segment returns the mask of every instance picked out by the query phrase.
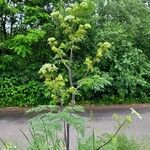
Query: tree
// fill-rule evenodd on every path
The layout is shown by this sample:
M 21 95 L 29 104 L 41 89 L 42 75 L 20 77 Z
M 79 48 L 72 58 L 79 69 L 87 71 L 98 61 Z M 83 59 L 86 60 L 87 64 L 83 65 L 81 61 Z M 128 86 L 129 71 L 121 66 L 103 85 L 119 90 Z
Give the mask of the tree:
M 79 90 L 82 86 L 86 86 L 89 88 L 93 88 L 97 90 L 106 85 L 111 83 L 104 78 L 97 74 L 90 76 L 93 71 L 94 73 L 94 66 L 108 50 L 110 48 L 111 44 L 107 42 L 99 43 L 97 47 L 98 47 L 96 55 L 94 58 L 90 57 L 85 59 L 84 63 L 86 67 L 84 74 L 82 78 L 75 81 L 74 79 L 74 65 L 78 68 L 76 63 L 74 60 L 74 52 L 83 50 L 78 46 L 86 37 L 88 30 L 90 30 L 91 26 L 90 24 L 84 22 L 84 14 L 86 14 L 86 10 L 93 4 L 89 1 L 85 1 L 81 3 L 76 3 L 60 11 L 53 11 L 51 14 L 53 21 L 57 23 L 57 27 L 62 31 L 61 37 L 62 35 L 63 39 L 59 39 L 59 41 L 54 37 L 49 37 L 48 41 L 54 54 L 55 54 L 54 59 L 55 64 L 47 64 L 43 65 L 39 72 L 45 80 L 45 85 L 48 87 L 50 96 L 50 102 L 53 104 L 61 104 L 63 107 L 65 102 L 71 102 L 71 104 L 74 108 L 75 102 L 75 96 L 79 94 Z M 64 124 L 64 132 L 66 140 L 66 149 L 69 150 L 70 146 L 69 145 L 69 141 L 70 137 L 69 132 L 69 126 L 68 122 Z M 66 70 L 67 74 L 63 77 L 56 66 L 57 65 L 62 67 Z M 75 71 L 78 71 L 77 68 Z M 80 14 L 82 11 L 82 15 Z
M 83 86 L 87 86 L 87 87 L 92 89 L 98 90 L 104 86 L 105 85 L 110 84 L 110 82 L 98 74 L 93 74 L 95 68 L 94 67 L 95 63 L 99 62 L 102 56 L 107 52 L 111 45 L 107 42 L 101 43 L 98 44 L 97 48 L 96 57 L 95 55 L 93 59 L 92 56 L 85 59 L 83 64 L 85 68 L 83 74 L 82 78 L 74 80 L 74 72 L 78 72 L 78 66 L 79 64 L 74 61 L 75 53 L 77 51 L 85 51 L 79 46 L 86 38 L 87 32 L 91 29 L 91 25 L 83 21 L 85 16 L 84 15 L 80 15 L 80 13 L 85 14 L 87 9 L 92 5 L 94 4 L 88 1 L 85 1 L 80 4 L 76 3 L 66 8 L 62 11 L 55 11 L 51 13 L 54 22 L 57 22 L 57 26 L 62 32 L 63 39 L 59 39 L 59 41 L 54 37 L 49 38 L 48 41 L 51 47 L 51 51 L 55 54 L 54 59 L 54 64 L 46 64 L 41 68 L 39 72 L 45 79 L 45 83 L 49 89 L 50 91 L 50 96 L 53 102 L 57 103 L 58 101 L 63 106 L 65 101 L 69 102 L 68 99 L 70 99 L 70 94 L 71 96 L 71 103 L 75 105 L 75 95 L 79 94 L 78 90 Z M 65 71 L 66 69 L 66 74 L 62 74 L 64 75 L 64 78 L 60 72 L 59 74 L 59 68 L 55 67 L 58 65 L 61 66 L 61 71 L 63 66 Z M 73 69 L 76 67 L 77 69 Z
M 149 8 L 140 0 L 137 1 L 133 0 L 114 0 L 112 1 L 108 1 L 108 3 L 104 5 L 103 1 L 99 2 L 99 6 L 97 10 L 98 16 L 97 23 L 100 28 L 97 27 L 96 31 L 95 44 L 100 38 L 103 42 L 107 39 L 112 44 L 112 48 L 109 54 L 101 61 L 103 61 L 100 65 L 101 70 L 108 73 L 113 79 L 111 87 L 105 89 L 105 92 L 102 92 L 98 95 L 102 94 L 106 99 L 110 95 L 114 95 L 114 97 L 118 97 L 123 99 L 130 98 L 148 97 L 148 92 L 150 87 L 149 82 L 149 73 L 150 69 L 149 54 L 149 44 L 147 43 L 149 40 L 148 34 L 150 33 L 146 31 L 148 29 L 150 21 L 150 17 Z

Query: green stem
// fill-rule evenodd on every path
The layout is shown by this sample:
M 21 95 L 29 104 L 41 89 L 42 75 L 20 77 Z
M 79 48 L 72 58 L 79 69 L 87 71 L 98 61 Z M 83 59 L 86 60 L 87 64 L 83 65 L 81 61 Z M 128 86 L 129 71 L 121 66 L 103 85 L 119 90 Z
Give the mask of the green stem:
M 99 150 L 103 147 L 110 143 L 116 136 L 124 125 L 126 124 L 127 120 L 127 118 L 119 127 L 112 137 L 106 142 L 102 145 L 97 148 L 96 150 Z

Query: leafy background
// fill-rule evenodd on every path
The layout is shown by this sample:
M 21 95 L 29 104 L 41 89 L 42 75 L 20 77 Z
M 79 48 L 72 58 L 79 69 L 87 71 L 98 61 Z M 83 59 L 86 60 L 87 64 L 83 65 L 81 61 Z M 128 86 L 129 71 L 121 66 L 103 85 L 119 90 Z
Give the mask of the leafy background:
M 112 46 L 110 50 L 97 65 L 93 73 L 100 74 L 104 79 L 108 80 L 111 84 L 108 84 L 104 87 L 100 87 L 102 81 L 97 79 L 95 84 L 88 80 L 87 86 L 82 88 L 82 96 L 78 97 L 77 101 L 81 103 L 84 102 L 105 103 L 112 104 L 110 103 L 150 102 L 150 96 L 149 92 L 150 88 L 150 51 L 150 6 L 149 1 L 143 0 L 114 0 L 110 1 L 102 0 L 100 1 L 94 0 L 88 2 L 88 6 L 83 10 L 78 10 L 77 16 L 83 17 L 82 22 L 91 24 L 92 28 L 88 33 L 85 40 L 80 43 L 81 49 L 74 54 L 74 63 L 76 64 L 74 68 L 74 79 L 77 80 L 82 74 L 85 68 L 83 58 L 86 56 L 94 56 L 97 48 L 96 46 L 100 41 L 103 42 L 108 41 Z M 65 38 L 62 33 L 62 29 L 58 27 L 58 22 L 52 19 L 50 13 L 58 9 L 63 11 L 64 7 L 71 5 L 75 1 L 69 0 L 62 1 L 56 0 L 36 0 L 30 1 L 26 0 L 22 1 L 10 0 L 6 2 L 5 0 L 0 0 L 0 53 L 1 51 L 0 60 L 0 86 L 1 84 L 0 93 L 1 97 L 0 102 L 0 106 L 34 106 L 38 104 L 48 104 L 50 99 L 47 95 L 47 90 L 39 76 L 38 72 L 42 65 L 50 61 L 53 61 L 53 55 L 50 50 L 47 40 L 50 37 L 57 37 L 60 41 Z M 93 90 L 88 91 L 88 85 L 93 85 Z M 63 69 L 59 71 L 63 74 L 66 74 Z

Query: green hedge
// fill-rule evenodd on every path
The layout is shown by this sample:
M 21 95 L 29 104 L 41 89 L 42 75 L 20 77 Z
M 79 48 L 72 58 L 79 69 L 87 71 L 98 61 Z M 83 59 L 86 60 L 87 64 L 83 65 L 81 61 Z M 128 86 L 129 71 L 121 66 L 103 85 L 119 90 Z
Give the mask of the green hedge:
M 38 82 L 40 81 L 32 80 L 24 84 L 19 84 L 17 83 L 17 79 L 16 77 L 12 77 L 10 78 L 0 78 L 0 82 L 1 86 L 0 93 L 1 97 L 0 101 L 0 105 L 1 107 L 6 106 L 35 106 L 39 104 L 46 104 L 48 103 L 48 99 L 44 96 L 44 88 L 43 83 Z

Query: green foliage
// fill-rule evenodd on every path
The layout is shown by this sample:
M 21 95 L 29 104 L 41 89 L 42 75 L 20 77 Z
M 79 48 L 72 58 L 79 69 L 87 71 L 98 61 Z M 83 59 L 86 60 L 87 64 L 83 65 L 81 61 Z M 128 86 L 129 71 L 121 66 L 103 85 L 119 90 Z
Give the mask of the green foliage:
M 133 26 L 132 27 L 129 20 L 118 20 L 119 19 L 115 12 L 108 12 L 104 12 L 108 15 L 109 15 L 109 13 L 113 16 L 111 20 L 105 20 L 101 28 L 97 30 L 97 35 L 96 40 L 98 39 L 102 39 L 102 41 L 106 39 L 108 39 L 112 44 L 113 45 L 111 50 L 109 54 L 100 67 L 104 70 L 109 73 L 109 75 L 113 78 L 113 82 L 112 86 L 113 91 L 110 90 L 111 94 L 113 94 L 117 95 L 122 98 L 126 98 L 133 97 L 137 98 L 140 97 L 144 98 L 149 96 L 148 92 L 150 87 L 149 82 L 147 79 L 149 79 L 149 72 L 150 70 L 149 59 L 143 54 L 142 49 L 138 49 L 141 48 L 135 43 L 137 42 L 135 38 L 137 30 L 135 27 L 136 27 L 135 21 L 131 23 Z M 128 6 L 130 2 L 136 9 L 140 3 L 134 3 L 134 5 L 131 1 L 127 3 L 124 1 L 120 1 L 120 3 L 111 2 L 113 3 L 106 5 L 106 9 L 108 6 L 109 10 L 115 9 L 113 6 L 117 7 L 116 10 L 119 9 L 123 10 L 124 9 Z M 122 15 L 124 15 L 120 17 L 120 19 L 124 19 L 125 15 L 124 13 L 129 10 L 124 10 L 124 12 L 118 14 Z M 132 16 L 133 15 L 136 15 L 134 14 L 130 12 Z M 126 15 L 126 19 L 131 19 L 127 17 Z
M 27 34 L 28 35 L 19 34 L 21 35 L 16 35 L 14 39 L 12 39 L 12 43 L 9 46 L 10 49 L 14 50 L 17 54 L 19 56 L 25 57 L 27 54 L 31 54 L 32 53 L 32 49 L 31 49 L 33 44 L 36 43 L 43 38 L 44 34 L 45 34 L 44 31 L 36 30 L 29 30 Z
M 140 143 L 140 144 L 134 138 L 128 138 L 126 135 L 117 135 L 116 138 L 113 141 L 103 148 L 103 150 L 127 150 L 128 149 L 128 150 L 149 150 L 148 148 L 150 147 L 147 146 L 148 142 L 144 144 L 144 143 Z M 79 144 L 81 144 L 80 146 L 78 147 L 78 150 L 89 150 L 89 148 L 91 148 L 91 146 L 93 144 L 91 141 L 92 140 L 92 137 L 90 137 L 87 139 L 87 143 L 82 143 L 82 144 L 79 142 Z M 42 140 L 40 140 L 40 138 L 39 139 L 37 139 L 34 141 L 36 143 L 39 145 L 38 148 L 40 148 L 40 150 L 47 150 L 48 149 L 48 145 L 46 144 L 44 145 Z M 7 143 L 7 148 L 4 148 L 2 150 L 21 150 L 12 144 L 12 143 Z M 98 143 L 100 144 L 101 143 L 105 142 L 107 140 L 112 136 L 107 134 L 107 135 L 103 135 L 104 138 L 103 141 L 101 141 L 98 139 Z M 57 148 L 57 150 L 59 149 L 59 147 L 57 147 L 57 146 L 60 146 L 62 144 L 61 141 L 58 141 L 59 143 L 57 143 L 57 146 L 54 147 Z M 37 145 L 34 145 L 35 144 L 31 145 L 32 148 L 32 150 L 36 149 L 37 148 Z M 143 141 L 144 142 L 145 140 Z M 39 143 L 39 142 L 41 142 Z M 60 143 L 60 145 L 59 144 Z M 29 149 L 31 149 L 29 148 Z M 43 137 L 43 136 L 42 137 Z M 96 139 L 97 140 L 97 139 Z M 92 150 L 92 149 L 91 150 Z
M 19 82 L 17 78 L 16 77 L 6 78 L 8 77 L 1 79 L 0 78 L 1 89 L 0 91 L 1 99 L 0 103 L 1 107 L 8 106 L 37 106 L 37 105 L 46 103 L 48 104 L 47 98 L 44 95 L 44 91 L 45 87 L 40 82 L 33 80 L 30 81 L 26 83 L 18 85 L 20 84 L 16 83 Z
M 19 148 L 12 143 L 10 142 L 4 142 L 3 145 L 4 143 L 4 148 L 0 149 L 3 150 L 19 150 Z
M 135 142 L 137 141 L 133 138 L 129 138 L 125 135 L 118 135 L 111 141 L 113 142 L 111 142 L 101 149 L 106 150 L 128 150 L 126 149 L 131 150 L 141 150 L 141 147 L 138 142 Z M 93 139 L 92 135 L 88 137 L 86 142 L 81 144 L 80 146 L 79 144 L 78 150 L 90 150 L 88 149 L 94 150 L 92 146 L 93 144 Z M 103 144 L 104 143 L 109 139 L 110 139 L 112 135 L 108 134 L 104 135 L 103 134 L 103 139 L 96 138 L 94 142 L 95 142 L 95 145 Z M 148 150 L 147 148 L 146 150 Z
M 139 144 L 138 144 L 134 138 L 126 138 L 128 137 L 124 135 L 120 135 L 118 136 L 109 144 L 103 149 L 106 150 L 127 150 L 125 149 L 132 150 L 140 150 L 141 149 Z
M 86 0 L 81 2 L 73 0 L 38 0 L 30 1 L 26 0 L 22 1 L 10 0 L 8 1 L 0 0 L 0 53 L 1 51 L 0 59 L 1 79 L 6 78 L 15 78 L 20 81 L 24 80 L 25 81 L 34 80 L 42 83 L 37 74 L 32 71 L 38 71 L 41 65 L 49 62 L 59 67 L 58 74 L 62 75 L 67 85 L 68 86 L 69 81 L 67 77 L 67 70 L 63 66 L 69 63 L 70 51 L 72 48 L 73 53 L 71 65 L 72 69 L 73 85 L 71 91 L 78 86 L 79 79 L 80 81 L 88 71 L 86 78 L 93 78 L 94 75 L 98 75 L 104 79 L 102 84 L 107 80 L 112 84 L 106 84 L 105 88 L 98 90 L 87 91 L 88 87 L 80 87 L 80 97 L 77 96 L 77 100 L 93 99 L 95 102 L 98 99 L 114 99 L 109 103 L 117 103 L 113 101 L 115 98 L 120 99 L 121 103 L 124 103 L 125 99 L 143 99 L 142 102 L 149 102 L 150 76 L 149 77 L 150 67 L 150 55 L 149 51 L 150 47 L 150 9 L 149 1 L 143 0 L 113 0 L 109 1 L 103 0 Z M 105 51 L 104 45 L 110 47 L 108 43 L 111 43 L 110 51 Z M 50 99 L 50 94 L 46 93 L 46 97 Z M 20 83 L 17 86 L 24 84 L 24 82 Z M 96 87 L 100 87 L 102 86 L 97 84 Z M 79 95 L 79 88 L 77 93 L 75 94 Z M 68 99 L 64 102 L 67 103 Z
M 98 75 L 94 75 L 94 76 L 81 79 L 79 82 L 79 85 L 82 85 L 82 87 L 84 90 L 85 91 L 91 90 L 91 89 L 95 91 L 95 92 L 100 91 L 104 89 L 104 86 L 108 85 L 112 85 L 111 84 L 109 81 L 102 77 Z
M 67 98 L 68 100 L 69 94 L 69 90 L 66 90 L 66 82 L 67 80 L 63 78 L 61 74 L 57 75 L 56 74 L 58 69 L 55 65 L 51 64 L 45 64 L 40 70 L 39 72 L 42 76 L 43 77 L 45 78 L 45 84 L 50 92 L 48 93 L 47 91 L 47 96 L 50 96 L 51 100 L 52 105 L 53 104 L 57 104 L 58 101 L 62 106 L 66 100 Z
M 64 125 L 68 124 L 76 130 L 77 134 L 76 139 L 77 137 L 77 149 L 80 150 L 85 150 L 89 149 L 94 150 L 98 150 L 103 148 L 107 150 L 108 149 L 114 148 L 114 150 L 122 149 L 126 148 L 130 149 L 134 148 L 135 150 L 140 149 L 140 146 L 134 141 L 136 140 L 130 139 L 128 142 L 128 137 L 124 136 L 117 135 L 122 128 L 131 123 L 134 116 L 136 116 L 141 119 L 143 119 L 142 118 L 139 113 L 138 113 L 132 108 L 131 107 L 131 112 L 130 114 L 126 116 L 122 116 L 114 115 L 115 120 L 117 120 L 117 128 L 116 132 L 112 135 L 107 134 L 105 135 L 100 139 L 98 137 L 93 128 L 92 134 L 88 135 L 84 133 L 86 133 L 85 127 L 85 123 L 86 119 L 76 114 L 76 112 L 83 112 L 83 108 L 81 106 L 77 106 L 73 105 L 75 106 L 68 106 L 61 110 L 56 113 L 56 109 L 54 114 L 54 111 L 53 113 L 55 107 L 53 106 L 39 107 L 35 108 L 30 111 L 31 112 L 39 110 L 41 111 L 43 107 L 43 109 L 50 110 L 50 112 L 43 114 L 40 115 L 33 118 L 30 123 L 31 125 L 31 131 L 33 139 L 33 140 L 30 144 L 29 150 L 30 149 L 38 148 L 43 149 L 43 148 L 48 149 L 58 149 L 56 150 L 62 149 L 66 149 L 65 146 L 65 135 L 61 136 L 62 132 L 64 135 L 65 131 Z M 121 144 L 120 140 L 122 140 Z
M 75 13 L 79 11 L 79 9 L 84 11 L 88 7 L 89 3 L 85 1 L 80 4 L 77 3 L 66 8 L 63 12 L 59 11 L 53 11 L 51 14 L 52 17 L 54 22 L 56 21 L 58 26 L 61 28 L 63 33 L 64 39 L 60 40 L 59 38 L 58 40 L 54 37 L 49 37 L 48 41 L 51 47 L 51 51 L 55 54 L 54 59 L 54 63 L 57 64 L 61 63 L 67 71 L 68 75 L 64 75 L 64 77 L 60 74 L 57 72 L 58 68 L 53 64 L 47 64 L 43 65 L 39 72 L 45 80 L 45 84 L 48 88 L 50 91 L 51 98 L 52 103 L 56 103 L 58 102 L 62 104 L 60 105 L 63 105 L 65 101 L 70 102 L 70 100 L 72 104 L 75 103 L 75 97 L 79 92 L 78 93 L 79 88 L 83 86 L 83 84 L 88 87 L 84 89 L 87 93 L 86 89 L 92 89 L 97 91 L 104 87 L 106 85 L 111 83 L 106 80 L 108 79 L 103 78 L 98 75 L 94 75 L 88 76 L 87 80 L 86 76 L 91 74 L 92 71 L 93 73 L 94 68 L 94 64 L 100 61 L 101 57 L 106 53 L 111 46 L 111 44 L 107 42 L 101 43 L 98 44 L 98 46 L 96 56 L 97 57 L 92 60 L 86 57 L 85 63 L 87 67 L 86 71 L 82 77 L 80 82 L 77 81 L 81 79 L 79 79 L 75 81 L 73 72 L 79 70 L 74 70 L 74 66 L 78 66 L 78 63 L 76 64 L 73 57 L 74 56 L 76 51 L 80 51 L 81 49 L 78 45 L 83 42 L 82 41 L 86 40 L 86 36 L 88 32 L 91 28 L 91 25 L 87 23 L 82 24 L 84 18 L 80 16 L 78 16 L 78 13 Z M 96 83 L 93 85 L 94 81 Z
M 45 114 L 40 115 L 30 120 L 31 130 L 31 131 L 33 138 L 30 145 L 28 149 L 38 149 L 36 148 L 43 150 L 49 149 L 51 150 L 55 149 L 57 150 L 61 149 L 65 149 L 65 140 L 61 135 L 64 131 L 63 132 L 64 125 L 65 127 L 67 122 L 72 128 L 76 129 L 77 133 L 83 136 L 84 132 L 84 122 L 83 117 L 81 117 L 78 115 L 73 113 L 70 115 L 71 112 L 79 112 L 83 111 L 83 108 L 82 107 L 74 106 L 69 107 L 71 106 L 67 107 L 61 111 L 56 112 L 58 113 L 53 113 L 53 107 L 49 107 L 49 110 L 46 106 L 45 109 L 52 111 Z M 34 109 L 32 109 L 32 111 L 36 111 L 40 109 L 38 107 Z

